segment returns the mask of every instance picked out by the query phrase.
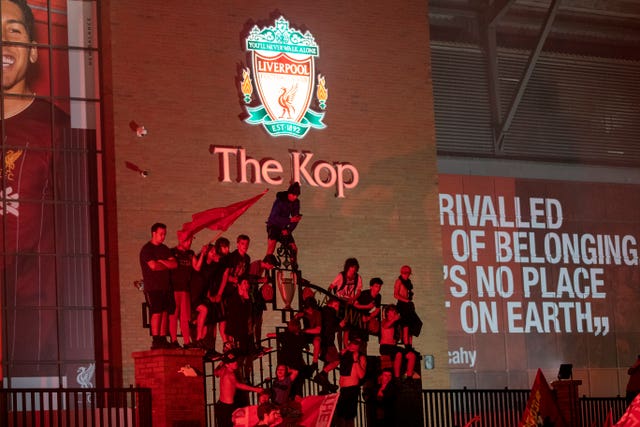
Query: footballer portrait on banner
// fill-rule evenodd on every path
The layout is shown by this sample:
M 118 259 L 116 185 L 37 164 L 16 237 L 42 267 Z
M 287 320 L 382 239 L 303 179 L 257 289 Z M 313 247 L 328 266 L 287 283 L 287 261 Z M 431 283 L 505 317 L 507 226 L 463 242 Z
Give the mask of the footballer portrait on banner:
M 2 151 L 0 201 L 0 266 L 2 321 L 2 377 L 9 380 L 9 386 L 62 386 L 61 381 L 74 386 L 72 379 L 62 380 L 81 368 L 65 361 L 94 359 L 91 309 L 93 304 L 91 261 L 90 199 L 96 147 L 96 102 L 69 100 L 98 98 L 93 91 L 95 79 L 90 59 L 94 56 L 89 46 L 95 46 L 94 36 L 85 27 L 90 26 L 95 13 L 95 2 L 2 0 L 0 6 L 3 30 L 3 62 L 1 99 L 2 103 Z

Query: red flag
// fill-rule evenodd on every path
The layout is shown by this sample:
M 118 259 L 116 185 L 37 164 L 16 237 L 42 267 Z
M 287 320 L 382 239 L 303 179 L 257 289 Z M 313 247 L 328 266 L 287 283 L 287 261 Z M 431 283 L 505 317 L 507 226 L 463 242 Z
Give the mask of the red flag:
M 636 396 L 636 397 L 629 406 L 626 411 L 620 419 L 615 425 L 615 427 L 634 427 L 640 425 L 640 394 Z
M 309 396 L 305 397 L 301 400 L 302 410 L 302 418 L 296 421 L 298 426 L 311 427 L 328 427 L 330 426 L 338 399 L 339 394 L 327 394 L 329 395 L 317 396 Z
M 249 199 L 232 204 L 228 206 L 209 209 L 205 211 L 199 212 L 192 215 L 192 221 L 183 224 L 182 229 L 178 231 L 178 239 L 183 240 L 194 235 L 198 232 L 206 228 L 213 230 L 217 230 L 226 231 L 244 212 L 261 198 L 268 190 L 267 188 L 265 191 Z
M 519 427 L 537 427 L 539 421 L 544 421 L 547 417 L 553 422 L 556 427 L 565 427 L 566 423 L 561 415 L 550 388 L 541 370 L 538 369 L 528 402 L 519 424 Z
M 321 396 L 312 395 L 302 398 L 300 402 L 302 416 L 293 420 L 284 420 L 288 422 L 292 422 L 299 427 L 330 427 L 339 394 L 330 394 Z M 232 419 L 235 427 L 254 427 L 259 421 L 257 414 L 257 405 L 236 409 L 233 413 Z
M 232 421 L 234 427 L 253 427 L 260 421 L 257 414 L 258 405 L 252 405 L 250 406 L 242 407 L 235 410 L 232 414 Z
M 476 415 L 468 421 L 465 425 L 464 427 L 470 427 L 473 423 L 481 421 L 481 419 L 480 415 Z
M 611 409 L 609 409 L 606 420 L 605 421 L 603 425 L 603 427 L 612 427 L 614 426 L 613 422 L 613 418 Z

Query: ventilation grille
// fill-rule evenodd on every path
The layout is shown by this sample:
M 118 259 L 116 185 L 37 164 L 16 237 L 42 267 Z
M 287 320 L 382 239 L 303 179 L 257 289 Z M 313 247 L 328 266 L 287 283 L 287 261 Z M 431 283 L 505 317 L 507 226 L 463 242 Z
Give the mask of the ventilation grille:
M 437 143 L 439 152 L 443 154 L 516 158 L 577 163 L 634 166 L 640 165 L 640 62 L 593 58 L 545 53 L 539 59 L 511 124 L 504 137 L 502 152 L 495 152 L 484 54 L 479 48 L 434 42 L 431 47 Z M 528 60 L 528 53 L 524 52 L 500 50 L 498 57 L 498 78 L 501 112 L 504 119 Z

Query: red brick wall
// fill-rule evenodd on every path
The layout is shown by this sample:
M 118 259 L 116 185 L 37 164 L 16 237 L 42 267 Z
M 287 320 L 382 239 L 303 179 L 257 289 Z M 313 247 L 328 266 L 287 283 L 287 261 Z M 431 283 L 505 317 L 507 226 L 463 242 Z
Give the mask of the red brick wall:
M 241 232 L 253 237 L 249 252 L 254 259 L 264 257 L 266 246 L 264 224 L 276 191 L 285 190 L 289 179 L 289 150 L 312 152 L 315 160 L 352 163 L 359 171 L 361 183 L 342 198 L 335 198 L 333 189 L 314 188 L 303 181 L 301 195 L 303 219 L 295 233 L 300 249 L 300 268 L 309 281 L 327 287 L 348 257 L 357 256 L 365 282 L 376 275 L 384 278 L 383 303 L 393 302 L 393 283 L 404 263 L 413 267 L 417 306 L 426 326 L 415 345 L 423 354 L 435 354 L 436 370 L 425 373 L 425 385 L 443 387 L 448 385 L 442 278 L 441 243 L 437 205 L 437 174 L 427 13 L 425 1 L 411 0 L 398 5 L 387 1 L 246 2 L 223 1 L 182 4 L 144 1 L 135 2 L 111 2 L 109 12 L 113 111 L 108 112 L 113 129 L 116 171 L 119 280 L 121 299 L 124 383 L 132 382 L 131 352 L 149 348 L 149 332 L 140 328 L 141 293 L 133 288 L 132 282 L 141 277 L 138 256 L 139 248 L 150 238 L 149 226 L 159 220 L 169 225 L 168 245 L 175 245 L 175 231 L 197 211 L 242 200 L 269 188 L 270 192 L 235 223 L 225 235 L 233 242 Z M 269 26 L 282 14 L 294 27 L 310 31 L 321 48 L 315 71 L 324 75 L 329 93 L 324 130 L 311 130 L 303 140 L 270 137 L 260 126 L 250 126 L 241 120 L 244 110 L 238 86 L 239 70 L 250 65 L 243 41 L 252 25 Z M 211 144 L 246 148 L 248 155 L 256 159 L 273 158 L 285 166 L 284 183 L 279 186 L 219 182 L 219 161 L 208 152 Z M 148 136 L 139 139 L 128 127 L 132 119 L 148 128 Z M 125 167 L 126 160 L 150 171 L 146 179 Z M 200 233 L 194 243 L 195 250 L 217 234 L 210 231 Z M 273 327 L 274 321 L 267 319 L 265 330 Z
M 136 386 L 152 388 L 152 418 L 154 427 L 171 427 L 180 423 L 204 426 L 205 419 L 203 377 L 188 377 L 178 371 L 187 364 L 202 371 L 202 353 L 197 350 L 178 351 L 174 350 L 156 350 L 136 352 L 132 355 L 135 362 L 135 378 Z

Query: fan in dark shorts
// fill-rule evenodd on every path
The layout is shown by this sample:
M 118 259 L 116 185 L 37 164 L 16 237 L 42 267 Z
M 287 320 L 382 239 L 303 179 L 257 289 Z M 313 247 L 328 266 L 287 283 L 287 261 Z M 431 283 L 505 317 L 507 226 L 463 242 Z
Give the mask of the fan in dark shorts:
M 145 297 L 149 305 L 151 317 L 150 321 L 151 325 L 152 343 L 151 349 L 168 348 L 169 344 L 166 340 L 168 329 L 168 314 L 173 308 L 173 302 L 170 278 L 170 270 L 177 268 L 177 263 L 170 250 L 164 243 L 166 235 L 166 224 L 156 223 L 151 226 L 151 240 L 144 245 L 140 252 L 140 263 L 143 276 Z

